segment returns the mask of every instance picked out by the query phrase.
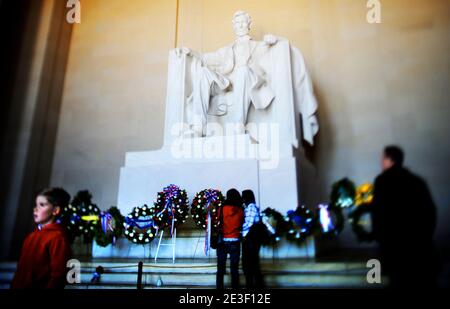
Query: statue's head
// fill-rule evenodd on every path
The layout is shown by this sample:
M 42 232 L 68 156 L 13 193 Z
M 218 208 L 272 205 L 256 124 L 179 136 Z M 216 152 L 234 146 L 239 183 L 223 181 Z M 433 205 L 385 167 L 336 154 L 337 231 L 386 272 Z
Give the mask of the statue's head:
M 251 17 L 247 12 L 243 11 L 237 11 L 233 16 L 232 22 L 233 26 L 233 29 L 237 37 L 248 35 L 250 31 L 251 22 Z

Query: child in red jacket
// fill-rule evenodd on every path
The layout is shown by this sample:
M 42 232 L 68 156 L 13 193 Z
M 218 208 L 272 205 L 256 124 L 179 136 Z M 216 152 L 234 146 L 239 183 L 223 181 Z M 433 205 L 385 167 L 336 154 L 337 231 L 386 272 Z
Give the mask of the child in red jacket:
M 56 219 L 59 215 L 64 207 L 69 203 L 70 195 L 64 190 L 60 188 L 51 188 L 40 191 L 36 198 L 36 204 L 33 210 L 34 220 L 38 227 L 35 231 L 28 235 L 24 241 L 16 272 L 11 287 L 20 289 L 27 288 L 40 288 L 42 289 L 53 288 L 63 289 L 66 283 L 66 264 L 70 257 L 70 247 L 66 235 L 64 227 L 60 224 L 56 223 Z

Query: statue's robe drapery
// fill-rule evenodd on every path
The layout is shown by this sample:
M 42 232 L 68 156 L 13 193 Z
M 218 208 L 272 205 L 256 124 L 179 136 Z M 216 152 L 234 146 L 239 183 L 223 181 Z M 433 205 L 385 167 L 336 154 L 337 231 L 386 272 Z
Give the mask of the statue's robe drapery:
M 192 94 L 188 95 L 187 105 L 192 105 L 193 119 L 187 121 L 192 125 L 199 127 L 206 127 L 206 115 L 221 116 L 226 114 L 229 106 L 234 105 L 239 112 L 234 120 L 238 123 L 246 124 L 248 111 L 251 104 L 257 110 L 266 109 L 274 99 L 274 93 L 267 84 L 264 71 L 259 64 L 259 60 L 266 54 L 269 47 L 263 42 L 249 40 L 242 43 L 241 47 L 244 46 L 248 47 L 245 55 L 236 51 L 237 43 L 224 47 L 215 52 L 193 56 L 190 68 L 190 78 L 192 82 Z
M 270 120 L 281 127 L 280 133 L 289 139 L 294 147 L 298 147 L 298 139 L 297 135 L 300 130 L 300 114 L 302 118 L 301 124 L 303 137 L 308 143 L 313 144 L 313 138 L 319 129 L 316 116 L 317 104 L 310 79 L 301 52 L 284 39 L 279 39 L 277 43 L 269 47 L 264 42 L 252 42 L 252 55 L 248 63 L 248 67 L 252 72 L 253 79 L 250 89 L 250 96 L 252 103 L 256 110 L 266 108 L 272 104 Z M 190 123 L 189 115 L 193 112 L 192 97 L 193 85 L 197 82 L 196 78 L 207 75 L 212 87 L 211 92 L 216 95 L 212 97 L 208 107 L 208 114 L 225 117 L 230 100 L 225 97 L 234 91 L 229 81 L 233 82 L 233 74 L 236 70 L 236 66 L 233 51 L 233 45 L 220 49 L 216 52 L 204 54 L 202 61 L 195 57 L 183 55 L 178 58 L 172 50 L 169 56 L 169 63 L 166 114 L 165 143 L 169 143 L 176 133 L 173 128 L 174 123 Z

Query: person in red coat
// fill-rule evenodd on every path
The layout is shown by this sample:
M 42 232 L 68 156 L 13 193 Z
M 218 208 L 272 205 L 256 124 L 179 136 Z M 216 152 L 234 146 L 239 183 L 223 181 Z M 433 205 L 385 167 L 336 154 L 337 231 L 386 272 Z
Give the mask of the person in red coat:
M 12 283 L 11 288 L 16 289 L 63 289 L 66 283 L 66 265 L 71 255 L 70 246 L 66 234 L 64 226 L 55 222 L 64 207 L 69 203 L 70 195 L 64 190 L 60 188 L 51 188 L 40 191 L 36 198 L 36 204 L 33 210 L 34 220 L 38 227 L 35 231 L 28 235 L 24 241 L 16 272 Z
M 220 215 L 221 216 L 223 241 L 217 245 L 217 262 L 216 285 L 217 289 L 224 289 L 224 277 L 226 266 L 227 255 L 230 254 L 230 268 L 232 288 L 235 289 L 239 288 L 239 269 L 241 232 L 244 220 L 244 215 L 242 198 L 239 192 L 235 189 L 228 190 L 226 200 Z

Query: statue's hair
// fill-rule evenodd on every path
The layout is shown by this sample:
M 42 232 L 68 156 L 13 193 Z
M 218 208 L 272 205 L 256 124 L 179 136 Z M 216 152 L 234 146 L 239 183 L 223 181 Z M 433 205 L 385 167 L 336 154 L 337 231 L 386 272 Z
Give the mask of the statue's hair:
M 250 25 L 252 22 L 252 20 L 250 14 L 244 11 L 240 10 L 236 12 L 235 12 L 232 19 L 232 22 L 234 22 L 234 21 L 238 16 L 242 16 L 242 15 L 246 17 Z

